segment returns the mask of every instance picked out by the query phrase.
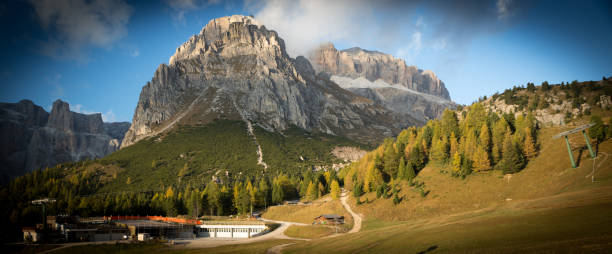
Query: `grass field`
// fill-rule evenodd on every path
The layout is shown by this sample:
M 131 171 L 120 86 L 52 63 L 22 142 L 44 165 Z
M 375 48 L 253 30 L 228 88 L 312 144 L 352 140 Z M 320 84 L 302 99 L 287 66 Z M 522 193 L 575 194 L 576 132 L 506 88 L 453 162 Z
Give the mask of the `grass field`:
M 262 216 L 267 219 L 275 220 L 296 222 L 300 223 L 311 224 L 315 218 L 322 214 L 334 214 L 343 215 L 345 218 L 345 225 L 342 226 L 348 228 L 352 227 L 353 220 L 349 213 L 344 208 L 339 200 L 331 200 L 328 195 L 307 205 L 286 205 L 269 207 L 267 211 Z
M 214 254 L 235 253 L 254 254 L 265 253 L 268 249 L 281 244 L 293 243 L 296 241 L 284 240 L 271 240 L 249 244 L 242 244 L 217 247 L 202 249 L 189 249 L 161 244 L 113 244 L 91 245 L 76 246 L 67 248 L 60 249 L 56 251 L 50 252 L 53 254 L 87 254 L 118 253 L 141 254 L 161 253 L 164 254 L 192 254 L 201 253 Z
M 303 226 L 292 225 L 286 230 L 284 234 L 290 237 L 301 238 L 312 239 L 319 238 L 331 235 L 336 232 L 334 228 L 330 226 L 317 225 L 313 225 Z M 339 231 L 340 233 L 340 226 Z
M 438 166 L 428 165 L 415 180 L 425 183 L 425 189 L 431 191 L 424 198 L 414 188 L 404 184 L 401 188 L 402 203 L 394 206 L 390 199 L 376 199 L 373 192 L 360 197 L 363 204 L 357 205 L 354 197 L 349 200 L 355 211 L 365 216 L 361 232 L 331 239 L 317 239 L 287 247 L 285 253 L 438 253 L 608 253 L 612 250 L 612 169 L 612 140 L 608 140 L 599 145 L 599 153 L 595 161 L 590 158 L 583 136 L 578 134 L 570 136 L 573 153 L 580 163 L 577 168 L 571 169 L 564 140 L 550 138 L 555 134 L 572 127 L 547 127 L 540 132 L 540 155 L 532 160 L 524 170 L 507 178 L 497 171 L 473 174 L 464 179 L 452 177 Z M 595 167 L 595 182 L 591 182 L 591 173 Z
M 435 253 L 470 253 L 474 252 L 495 253 L 524 253 L 531 252 L 568 253 L 606 253 L 612 248 L 612 193 L 608 188 L 605 194 L 587 204 L 579 205 L 575 204 L 564 207 L 544 208 L 527 207 L 477 211 L 456 216 L 444 216 L 426 219 L 420 219 L 394 226 L 382 227 L 331 239 L 314 240 L 288 247 L 286 253 L 420 253 L 435 250 Z M 557 202 L 554 200 L 541 200 L 545 202 Z
M 591 174 L 594 162 L 590 157 L 583 136 L 577 133 L 570 137 L 575 158 L 580 158 L 578 168 L 574 169 L 570 166 L 566 147 L 563 139 L 552 140 L 552 135 L 570 128 L 554 127 L 543 129 L 539 135 L 541 149 L 538 157 L 531 160 L 525 169 L 508 179 L 498 171 L 471 174 L 465 179 L 456 178 L 440 170 L 451 171 L 443 167 L 429 165 L 423 169 L 414 180 L 426 183 L 424 188 L 430 192 L 426 197 L 422 197 L 418 191 L 404 182 L 399 195 L 403 198 L 400 204 L 394 205 L 391 199 L 376 199 L 375 193 L 368 193 L 359 199 L 365 203 L 354 207 L 355 199 L 351 196 L 349 202 L 353 206 L 355 211 L 365 215 L 364 228 L 368 229 L 371 225 L 380 224 L 386 222 L 400 222 L 429 217 L 434 217 L 483 209 L 494 209 L 498 207 L 527 200 L 542 198 L 561 193 L 596 188 L 604 186 L 612 186 L 612 140 L 608 140 L 599 145 L 599 153 L 595 162 L 596 166 L 595 183 L 591 183 Z

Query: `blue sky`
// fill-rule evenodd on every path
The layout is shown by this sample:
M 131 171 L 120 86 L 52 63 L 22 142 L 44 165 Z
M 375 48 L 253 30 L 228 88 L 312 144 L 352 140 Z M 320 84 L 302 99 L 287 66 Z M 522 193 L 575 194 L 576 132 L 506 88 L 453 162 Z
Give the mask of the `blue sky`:
M 71 109 L 86 113 L 101 112 L 106 121 L 131 121 L 141 88 L 151 79 L 157 67 L 168 60 L 178 46 L 192 35 L 198 33 L 210 19 L 234 14 L 253 15 L 267 27 L 278 31 L 285 40 L 292 58 L 325 41 L 331 41 L 340 49 L 356 46 L 392 54 L 405 59 L 408 64 L 434 71 L 445 83 L 453 100 L 466 105 L 480 97 L 531 81 L 537 84 L 545 80 L 553 83 L 576 80 L 597 80 L 612 75 L 612 4 L 608 1 L 518 1 L 514 0 L 466 1 L 364 1 L 360 0 L 234 1 L 165 0 L 161 1 L 89 0 L 55 0 L 33 1 L 18 0 L 0 3 L 0 30 L 4 39 L 0 41 L 4 63 L 0 68 L 1 87 L 0 101 L 11 102 L 29 99 L 49 110 L 53 101 L 59 98 L 71 103 Z

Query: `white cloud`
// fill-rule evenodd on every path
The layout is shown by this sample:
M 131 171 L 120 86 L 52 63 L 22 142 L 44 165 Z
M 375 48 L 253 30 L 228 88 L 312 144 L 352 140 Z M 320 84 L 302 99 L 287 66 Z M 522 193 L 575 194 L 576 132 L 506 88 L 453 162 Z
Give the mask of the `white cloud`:
M 432 48 L 435 50 L 442 50 L 446 48 L 446 43 L 447 45 L 446 38 L 441 38 L 437 40 L 436 40 L 433 45 Z
M 343 40 L 350 42 L 366 38 L 373 39 L 381 39 L 378 34 L 371 34 L 376 32 L 376 28 L 379 24 L 375 22 L 374 12 L 376 3 L 363 0 L 340 0 L 336 1 L 322 0 L 300 0 L 296 1 L 280 0 L 268 0 L 256 7 L 261 7 L 254 16 L 259 21 L 268 28 L 277 31 L 286 42 L 287 51 L 293 57 L 304 55 L 311 49 L 323 42 Z M 390 31 L 387 35 L 394 35 Z
M 512 4 L 513 4 L 513 0 L 497 0 L 496 7 L 497 7 L 498 19 L 503 20 L 504 20 L 510 17 L 513 13 Z
M 134 57 L 138 57 L 140 54 L 139 50 L 137 49 L 136 49 L 132 51 L 131 56 Z
M 76 113 L 88 114 L 101 113 L 99 112 L 87 110 L 84 106 L 80 104 L 75 104 L 77 105 L 71 106 L 71 111 L 78 112 Z
M 83 114 L 101 114 L 102 120 L 105 122 L 116 122 L 117 118 L 115 114 L 112 110 L 108 110 L 106 113 L 102 113 L 98 111 L 89 110 L 82 105 L 81 104 L 77 104 L 72 106 L 71 107 L 71 111 L 72 111 Z
M 112 47 L 113 43 L 127 35 L 127 24 L 133 9 L 122 0 L 95 0 L 91 1 L 81 0 L 29 0 L 34 7 L 38 19 L 43 29 L 47 31 L 49 35 L 49 39 L 45 44 L 42 52 L 52 56 L 65 57 L 81 57 L 82 53 L 81 51 L 84 46 L 92 46 L 109 49 Z
M 102 118 L 104 122 L 117 122 L 117 120 L 116 116 L 112 110 L 110 110 L 103 114 L 102 113 Z
M 167 0 L 163 1 L 173 10 L 173 18 L 175 22 L 182 25 L 186 25 L 186 18 L 185 16 L 187 12 L 193 11 L 212 5 L 220 4 L 222 2 L 219 0 Z

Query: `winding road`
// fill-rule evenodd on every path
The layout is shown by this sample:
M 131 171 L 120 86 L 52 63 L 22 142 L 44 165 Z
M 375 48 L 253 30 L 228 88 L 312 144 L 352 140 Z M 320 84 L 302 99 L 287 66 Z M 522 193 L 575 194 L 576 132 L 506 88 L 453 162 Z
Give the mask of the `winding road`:
M 346 233 L 355 233 L 361 231 L 362 219 L 361 215 L 358 214 L 353 211 L 350 206 L 347 202 L 348 197 L 348 193 L 344 189 L 343 191 L 340 200 L 345 209 L 350 213 L 353 218 L 354 222 L 353 228 L 348 232 Z
M 353 218 L 354 223 L 352 229 L 346 233 L 349 234 L 359 232 L 361 229 L 362 221 L 362 217 L 358 214 L 353 211 L 350 206 L 347 202 L 348 198 L 348 192 L 343 189 L 340 200 L 344 208 L 350 213 Z M 267 250 L 266 254 L 282 254 L 282 249 L 288 246 L 295 244 L 296 243 L 290 243 L 288 244 L 284 244 L 275 246 Z M 337 237 L 343 235 L 343 232 L 338 234 L 334 234 L 324 237 L 325 238 Z M 283 239 L 287 239 L 304 240 L 308 241 L 311 239 L 287 238 Z M 307 224 L 288 222 L 283 223 L 290 223 L 296 225 L 305 225 Z M 273 222 L 280 223 L 280 221 L 270 221 Z M 281 231 L 284 232 L 286 228 Z
M 306 226 L 310 224 L 293 222 L 272 220 L 261 218 L 261 221 L 280 224 L 280 226 L 274 230 L 266 234 L 251 238 L 208 238 L 186 239 L 178 239 L 173 241 L 173 247 L 180 248 L 194 249 L 199 248 L 209 248 L 223 246 L 227 245 L 246 244 L 264 241 L 274 239 L 284 239 L 293 240 L 310 241 L 311 239 L 296 238 L 287 236 L 284 233 L 291 225 Z M 349 193 L 343 190 L 340 200 L 344 208 L 350 213 L 353 218 L 354 224 L 352 229 L 348 233 L 355 233 L 360 231 L 362 223 L 362 219 L 361 216 L 353 211 L 347 201 Z M 280 254 L 283 248 L 294 244 L 296 243 L 288 243 L 275 246 L 267 250 L 267 254 Z M 65 244 L 61 247 L 47 251 L 50 252 L 59 249 L 79 245 L 92 244 L 91 242 L 86 242 L 82 243 L 77 243 Z M 342 235 L 344 233 L 329 235 L 328 237 L 336 237 Z M 94 243 L 94 244 L 115 243 L 115 241 L 110 242 L 104 242 Z

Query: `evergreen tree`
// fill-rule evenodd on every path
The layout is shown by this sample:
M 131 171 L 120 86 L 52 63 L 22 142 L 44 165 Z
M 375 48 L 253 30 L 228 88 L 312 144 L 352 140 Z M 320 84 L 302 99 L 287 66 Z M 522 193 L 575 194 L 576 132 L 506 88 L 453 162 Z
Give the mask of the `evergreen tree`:
M 310 182 L 309 183 L 307 189 L 307 194 L 306 196 L 308 200 L 313 200 L 317 199 L 317 191 L 315 187 L 315 186 L 312 181 Z
M 383 172 L 387 175 L 387 179 L 393 176 L 397 175 L 398 166 L 398 161 L 401 154 L 397 150 L 395 145 L 392 139 L 386 139 L 384 143 L 383 158 L 382 157 L 383 165 Z
M 547 91 L 550 90 L 550 86 L 548 82 L 547 81 L 543 81 L 545 82 L 542 82 L 541 87 L 543 91 Z
M 447 137 L 452 135 L 453 134 L 456 136 L 460 135 L 459 134 L 459 124 L 455 111 L 449 109 L 445 109 L 442 115 L 440 127 L 443 134 Z
M 526 127 L 525 132 L 525 138 L 523 146 L 523 148 L 525 155 L 526 158 L 530 158 L 535 157 L 536 153 L 536 148 L 532 133 L 530 129 Z
M 452 156 L 459 151 L 459 144 L 456 137 L 454 133 L 451 133 L 451 135 L 449 139 L 450 146 L 449 155 Z
M 258 196 L 259 202 L 259 204 L 264 206 L 265 207 L 269 206 L 268 205 L 269 195 L 270 190 L 267 181 L 263 178 L 261 178 L 258 187 L 259 198 Z
M 445 163 L 447 160 L 449 156 L 449 148 L 448 143 L 444 137 L 443 138 L 434 140 L 432 145 L 432 149 L 430 157 L 431 157 L 433 161 L 435 161 L 439 163 Z
M 500 161 L 502 157 L 503 145 L 504 139 L 506 132 L 509 132 L 509 127 L 505 119 L 501 117 L 494 125 L 492 132 L 492 149 L 491 151 L 493 163 L 496 164 Z
M 273 184 L 272 191 L 272 202 L 276 204 L 280 204 L 283 202 L 284 198 L 284 192 L 282 187 L 276 180 Z
M 589 128 L 588 131 L 589 137 L 596 140 L 597 145 L 598 144 L 605 139 L 605 134 L 603 121 L 602 121 L 601 117 L 600 117 L 596 115 L 592 115 L 590 120 L 592 121 L 590 122 L 595 124 L 595 125 Z
M 363 184 L 360 183 L 356 181 L 354 183 L 353 189 L 353 193 L 354 197 L 358 198 L 364 194 L 363 188 Z
M 210 214 L 211 215 L 215 214 L 220 215 L 219 210 L 220 212 L 220 192 L 217 183 L 214 181 L 212 181 L 206 186 L 205 191 L 206 192 L 209 206 L 209 210 Z
M 490 160 L 488 154 L 485 149 L 482 145 L 479 145 L 476 150 L 477 150 L 474 156 L 474 170 L 477 171 L 485 171 L 491 169 L 491 165 Z
M 408 162 L 406 168 L 406 174 L 405 176 L 406 180 L 411 181 L 416 177 L 415 166 L 412 162 Z
M 515 173 L 521 170 L 524 166 L 524 159 L 520 150 L 516 144 L 513 140 L 509 132 L 505 134 L 503 149 L 502 158 L 500 162 L 500 167 L 505 174 Z
M 334 179 L 331 184 L 330 191 L 331 196 L 333 200 L 337 200 L 339 198 L 340 194 L 340 187 L 338 181 Z
M 483 105 L 482 104 L 477 102 L 470 106 L 466 118 L 462 121 L 464 122 L 463 129 L 464 130 L 479 130 L 479 129 L 486 121 L 486 117 L 487 115 Z
M 405 179 L 406 177 L 406 165 L 403 155 L 400 159 L 398 172 L 397 177 L 399 179 Z
M 491 147 L 491 139 L 489 129 L 486 123 L 481 127 L 479 138 L 479 142 L 482 148 L 488 153 L 490 151 Z
M 452 168 L 454 172 L 458 173 L 461 169 L 462 157 L 460 153 L 459 152 L 455 152 L 453 156 L 452 163 Z
M 317 196 L 318 194 L 317 198 L 322 197 L 325 193 L 325 188 L 321 182 L 319 182 L 318 185 L 318 189 Z

